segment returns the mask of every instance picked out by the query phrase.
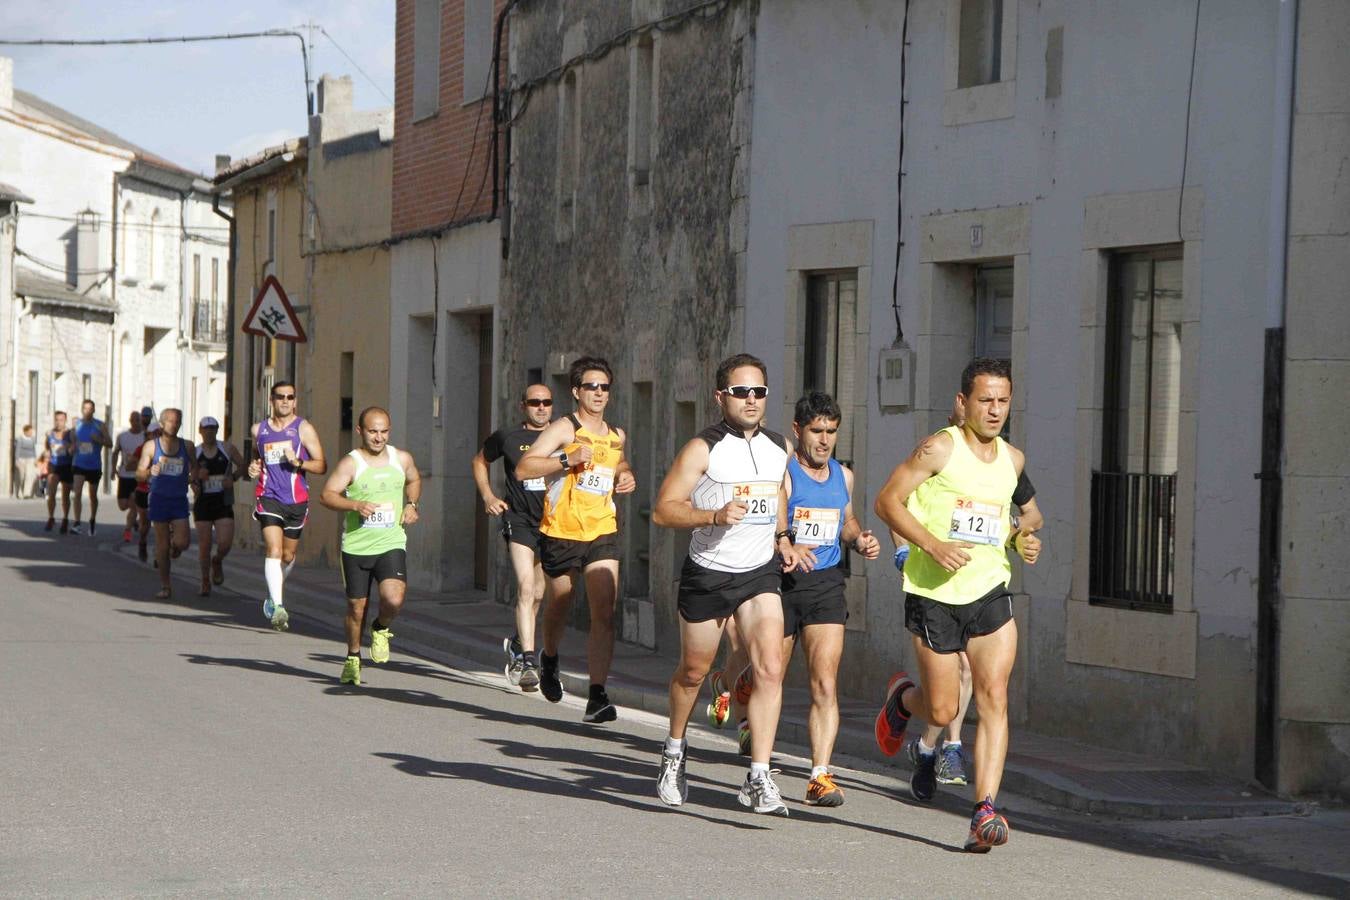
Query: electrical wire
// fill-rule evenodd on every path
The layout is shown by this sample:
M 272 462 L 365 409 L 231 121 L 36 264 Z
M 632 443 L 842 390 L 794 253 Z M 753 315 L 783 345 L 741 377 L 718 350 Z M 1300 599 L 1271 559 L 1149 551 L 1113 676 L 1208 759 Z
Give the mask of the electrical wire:
M 383 97 L 392 105 L 395 102 L 379 85 L 323 27 L 319 25 L 318 29 L 321 34 L 330 41 L 333 45 L 347 60 L 375 89 Z
M 898 297 L 901 255 L 904 244 L 902 237 L 904 224 L 902 210 L 905 140 L 904 136 L 905 108 L 908 101 L 905 99 L 906 79 L 908 14 L 910 5 L 909 0 L 905 0 L 902 21 L 900 60 L 900 101 L 897 182 L 897 237 L 892 289 L 892 306 L 897 333 L 895 345 L 903 343 L 903 330 L 901 322 L 901 309 Z
M 64 275 L 68 275 L 70 271 L 67 266 L 49 262 L 16 247 L 14 251 L 15 255 L 25 258 L 39 266 Z M 76 275 L 95 275 L 108 274 L 112 273 L 112 268 L 98 268 L 100 269 L 78 270 L 74 271 Z
M 1182 219 L 1189 150 L 1189 138 L 1194 79 L 1198 40 L 1201 0 L 1196 0 L 1195 13 L 1189 74 L 1183 147 L 1183 160 L 1177 212 L 1177 233 L 1179 242 L 1184 241 L 1182 234 Z

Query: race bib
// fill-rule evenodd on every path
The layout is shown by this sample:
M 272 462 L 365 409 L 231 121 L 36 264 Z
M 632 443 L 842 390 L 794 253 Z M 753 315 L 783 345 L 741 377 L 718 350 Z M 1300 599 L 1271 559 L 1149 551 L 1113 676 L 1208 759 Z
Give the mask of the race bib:
M 997 546 L 1001 546 L 1004 540 L 1002 514 L 1004 509 L 1000 504 L 988 502 L 960 496 L 956 501 L 952 514 L 949 535 L 950 540 Z
M 521 485 L 525 491 L 539 491 L 541 492 L 546 490 L 546 481 L 545 477 L 540 477 L 523 480 Z
M 778 485 L 764 482 L 747 484 L 738 484 L 733 487 L 733 500 L 745 503 L 748 508 L 742 523 L 757 524 L 776 524 L 779 490 Z
M 798 507 L 794 510 L 792 524 L 795 531 L 795 543 L 808 546 L 831 545 L 837 541 L 840 527 L 840 510 L 803 507 Z
M 52 446 L 50 455 L 54 459 L 58 459 L 66 457 L 68 453 L 66 445 L 61 444 Z
M 86 441 L 80 441 L 78 447 L 78 453 L 81 455 L 88 455 L 94 453 L 94 443 Z
M 221 475 L 213 475 L 207 477 L 204 483 L 204 491 L 207 493 L 223 493 L 224 487 L 225 476 Z
M 160 470 L 160 475 L 174 477 L 182 475 L 184 471 L 184 462 L 181 457 L 173 456 L 164 456 L 159 460 Z
M 290 441 L 276 441 L 264 445 L 264 460 L 267 465 L 275 465 L 280 464 L 286 460 L 286 450 L 291 447 Z
M 602 496 L 610 494 L 613 490 L 615 471 L 612 467 L 596 466 L 576 472 L 576 489 L 584 492 Z
M 392 528 L 398 525 L 395 509 L 392 503 L 377 504 L 375 511 L 368 517 L 363 520 L 361 528 Z

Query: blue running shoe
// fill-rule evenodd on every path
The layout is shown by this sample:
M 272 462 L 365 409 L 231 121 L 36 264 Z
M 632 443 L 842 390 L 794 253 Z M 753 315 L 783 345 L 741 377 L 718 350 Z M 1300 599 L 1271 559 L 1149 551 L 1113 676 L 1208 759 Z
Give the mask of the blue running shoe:
M 937 782 L 941 784 L 954 785 L 968 785 L 968 777 L 961 745 L 944 742 L 938 754 L 936 769 Z

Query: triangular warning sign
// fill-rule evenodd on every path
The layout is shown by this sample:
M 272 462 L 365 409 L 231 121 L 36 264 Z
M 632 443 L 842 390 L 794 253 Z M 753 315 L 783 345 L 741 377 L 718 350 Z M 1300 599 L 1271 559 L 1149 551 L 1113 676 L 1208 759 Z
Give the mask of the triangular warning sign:
M 267 275 L 242 325 L 244 332 L 268 338 L 296 342 L 307 342 L 307 337 L 296 313 L 279 281 L 272 275 Z

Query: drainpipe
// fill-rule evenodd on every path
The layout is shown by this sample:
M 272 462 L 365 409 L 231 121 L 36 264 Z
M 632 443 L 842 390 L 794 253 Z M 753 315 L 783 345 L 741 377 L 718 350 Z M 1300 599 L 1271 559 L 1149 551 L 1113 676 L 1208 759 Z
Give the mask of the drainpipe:
M 1281 596 L 1279 591 L 1282 491 L 1284 367 L 1290 164 L 1298 7 L 1297 0 L 1279 0 L 1275 71 L 1274 126 L 1269 200 L 1270 218 L 1267 252 L 1266 317 L 1262 417 L 1262 471 L 1255 476 L 1261 481 L 1260 493 L 1256 696 L 1255 775 L 1265 786 L 1278 790 L 1279 720 L 1278 698 Z
M 248 453 L 249 442 L 245 440 L 237 440 L 232 431 L 231 424 L 233 408 L 233 397 L 235 346 L 234 334 L 235 322 L 235 276 L 237 249 L 237 230 L 235 217 L 224 212 L 219 205 L 221 196 L 218 191 L 212 193 L 212 208 L 214 213 L 229 223 L 229 258 L 227 266 L 227 316 L 229 332 L 226 345 L 226 376 L 223 433 L 245 448 L 244 453 Z

